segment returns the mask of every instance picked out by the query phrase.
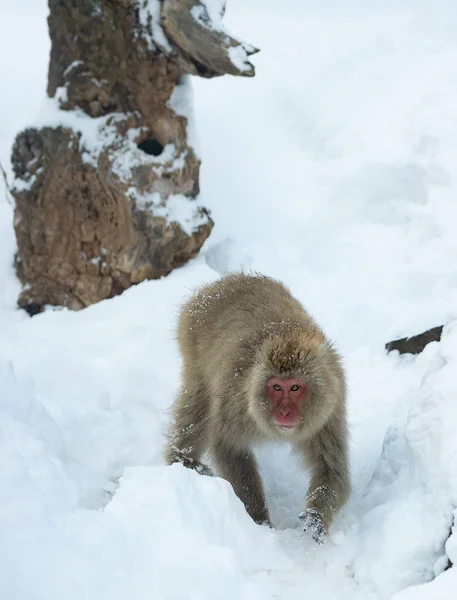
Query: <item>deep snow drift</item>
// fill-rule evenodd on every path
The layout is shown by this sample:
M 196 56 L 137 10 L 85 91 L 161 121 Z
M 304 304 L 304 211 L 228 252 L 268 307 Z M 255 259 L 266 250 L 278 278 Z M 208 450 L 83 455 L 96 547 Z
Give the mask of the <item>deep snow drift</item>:
M 256 79 L 194 80 L 196 126 L 203 158 L 201 203 L 211 208 L 217 225 L 198 259 L 162 280 L 146 283 L 81 312 L 49 311 L 32 319 L 14 308 L 19 288 L 12 267 L 14 248 L 12 210 L 2 187 L 0 201 L 0 597 L 10 600 L 162 598 L 172 600 L 340 598 L 423 600 L 453 598 L 457 584 L 454 568 L 443 573 L 449 559 L 457 561 L 456 536 L 447 541 L 457 500 L 457 377 L 457 238 L 456 167 L 457 145 L 457 6 L 449 0 L 440 3 L 440 12 L 432 0 L 366 3 L 359 0 L 312 2 L 308 0 L 228 0 L 226 26 L 263 50 L 255 57 Z M 307 482 L 284 447 L 259 452 L 275 531 L 253 525 L 226 481 L 201 477 L 178 466 L 164 467 L 161 456 L 167 411 L 179 384 L 179 361 L 174 336 L 177 309 L 190 290 L 223 272 L 243 267 L 256 269 L 284 280 L 342 349 L 349 375 L 353 497 L 334 525 L 327 545 L 319 547 L 300 531 L 298 519 Z M 17 7 L 2 0 L 0 27 L 0 58 L 3 95 L 0 102 L 0 159 L 10 174 L 9 153 L 15 133 L 34 120 L 44 98 L 48 52 L 45 0 L 27 0 Z M 419 357 L 385 356 L 384 342 L 446 323 L 441 344 L 430 344 Z

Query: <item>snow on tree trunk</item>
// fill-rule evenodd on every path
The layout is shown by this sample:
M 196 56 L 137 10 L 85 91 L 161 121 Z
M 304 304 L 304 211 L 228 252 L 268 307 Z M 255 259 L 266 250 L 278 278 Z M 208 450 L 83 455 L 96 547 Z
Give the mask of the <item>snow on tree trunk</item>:
M 12 159 L 14 171 L 15 229 L 18 247 L 16 268 L 23 287 L 18 303 L 33 315 L 47 304 L 79 309 L 118 294 L 134 284 L 166 275 L 196 255 L 214 227 L 208 211 L 198 203 L 200 160 L 192 144 L 190 74 L 211 77 L 227 74 L 253 77 L 254 69 L 247 58 L 257 50 L 229 36 L 220 22 L 225 6 L 220 0 L 49 0 L 49 28 L 52 45 L 48 81 L 51 108 L 40 128 L 30 128 L 20 133 L 14 143 Z

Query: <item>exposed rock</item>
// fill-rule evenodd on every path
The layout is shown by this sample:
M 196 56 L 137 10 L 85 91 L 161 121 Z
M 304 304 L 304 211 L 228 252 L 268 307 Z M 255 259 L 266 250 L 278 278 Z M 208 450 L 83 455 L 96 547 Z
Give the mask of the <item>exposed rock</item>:
M 400 354 L 410 353 L 408 354 L 418 354 L 422 352 L 427 344 L 440 341 L 443 329 L 443 326 L 439 326 L 430 329 L 420 334 L 413 336 L 392 341 L 386 344 L 386 350 L 390 352 L 397 349 Z
M 34 315 L 47 304 L 79 309 L 122 292 L 134 283 L 166 275 L 196 255 L 214 226 L 208 211 L 198 203 L 200 161 L 188 137 L 188 121 L 191 116 L 189 74 L 214 76 L 226 73 L 252 76 L 255 71 L 246 58 L 254 49 L 228 36 L 219 23 L 213 23 L 203 1 L 141 0 L 49 0 L 49 29 L 52 43 L 48 82 L 48 95 L 56 99 L 56 108 L 46 127 L 26 130 L 17 136 L 13 149 L 15 226 L 18 248 L 16 263 L 18 276 L 24 285 L 18 304 Z

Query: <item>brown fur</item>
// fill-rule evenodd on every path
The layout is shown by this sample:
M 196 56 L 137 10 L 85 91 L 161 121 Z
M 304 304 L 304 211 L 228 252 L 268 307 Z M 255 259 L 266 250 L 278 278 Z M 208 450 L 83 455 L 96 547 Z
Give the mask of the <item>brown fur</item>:
M 174 421 L 170 434 L 166 457 L 168 463 L 180 462 L 205 474 L 211 474 L 211 470 L 200 462 L 202 456 L 208 449 L 219 474 L 230 482 L 251 516 L 258 523 L 270 523 L 261 480 L 252 451 L 253 443 L 276 439 L 291 442 L 312 472 L 306 511 L 301 515 L 307 525 L 314 528 L 315 540 L 330 524 L 334 514 L 346 501 L 350 490 L 348 468 L 348 435 L 346 419 L 346 388 L 344 372 L 338 355 L 323 333 L 299 303 L 281 283 L 261 275 L 231 274 L 203 288 L 184 305 L 179 321 L 178 340 L 183 360 L 182 387 L 173 407 Z M 301 405 L 299 424 L 293 432 L 283 432 L 271 422 L 272 408 L 266 393 L 266 380 L 273 376 L 302 378 L 309 387 L 309 395 Z

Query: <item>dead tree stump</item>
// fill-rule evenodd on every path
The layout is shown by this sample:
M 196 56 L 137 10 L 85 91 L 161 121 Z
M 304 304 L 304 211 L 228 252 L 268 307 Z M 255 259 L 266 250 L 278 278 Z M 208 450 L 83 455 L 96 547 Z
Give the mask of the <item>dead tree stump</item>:
M 18 135 L 13 146 L 12 161 L 14 170 L 15 230 L 18 247 L 15 267 L 23 286 L 18 304 L 33 314 L 42 310 L 46 304 L 78 309 L 118 294 L 134 284 L 166 275 L 196 255 L 211 232 L 213 223 L 207 210 L 198 203 L 200 161 L 189 137 L 191 112 L 190 75 L 212 77 L 228 74 L 253 77 L 254 69 L 247 58 L 257 50 L 229 36 L 220 23 L 225 1 L 181 0 L 49 0 L 50 15 L 48 21 L 52 45 L 48 77 L 49 121 L 39 128 L 29 128 Z

